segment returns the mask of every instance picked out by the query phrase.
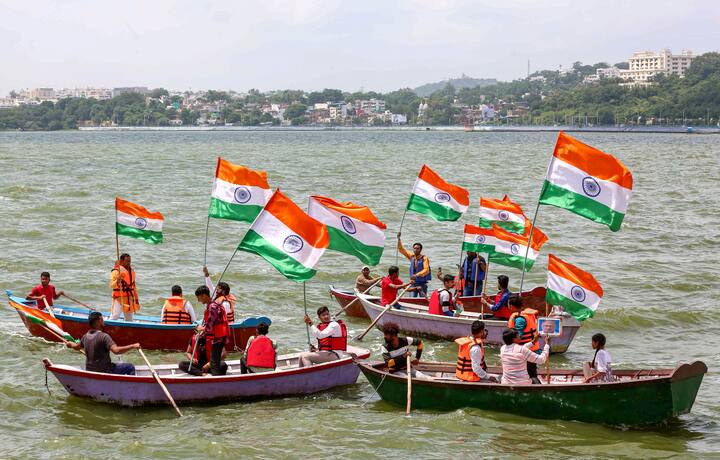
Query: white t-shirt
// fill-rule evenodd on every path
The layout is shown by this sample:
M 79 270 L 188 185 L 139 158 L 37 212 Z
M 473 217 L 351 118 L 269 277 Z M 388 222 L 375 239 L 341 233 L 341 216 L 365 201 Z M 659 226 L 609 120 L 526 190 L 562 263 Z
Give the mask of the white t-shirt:
M 612 379 L 611 357 L 609 353 L 604 349 L 600 349 L 597 353 L 594 360 L 595 368 L 596 372 L 602 372 L 606 374 L 606 379 Z
M 449 290 L 442 289 L 444 290 L 439 290 L 439 297 L 438 297 L 442 312 L 449 312 L 451 311 L 449 306 L 445 305 L 442 305 L 448 301 L 451 305 L 452 303 L 452 295 Z

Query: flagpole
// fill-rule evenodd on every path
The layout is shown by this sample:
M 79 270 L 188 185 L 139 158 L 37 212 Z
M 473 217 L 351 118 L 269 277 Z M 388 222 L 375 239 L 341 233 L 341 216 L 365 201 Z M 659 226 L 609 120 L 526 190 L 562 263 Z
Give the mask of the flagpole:
M 532 222 L 527 242 L 526 250 L 523 264 L 521 268 L 521 278 L 519 291 L 521 297 L 522 296 L 524 279 L 526 270 L 525 270 L 529 253 L 530 246 L 532 239 L 533 233 L 538 215 L 540 204 L 540 198 L 539 196 L 534 216 Z
M 218 284 L 221 282 L 229 266 L 237 253 L 239 249 L 239 245 L 234 251 L 227 263 L 223 271 L 222 272 L 220 277 L 215 285 L 215 288 L 211 294 L 211 298 L 215 298 L 215 293 L 217 289 Z
M 117 229 L 118 214 L 117 203 L 117 198 L 116 196 L 115 207 L 116 220 L 115 224 L 116 254 L 116 260 L 119 260 L 120 256 L 119 241 L 119 237 Z
M 407 205 L 402 216 L 399 231 L 398 229 L 398 234 L 401 234 L 404 222 L 407 212 Z M 397 266 L 399 262 L 399 240 L 396 244 L 396 253 L 395 258 L 396 260 L 395 265 Z M 408 203 L 409 205 L 409 200 Z
M 307 316 L 307 307 L 306 288 L 306 283 L 307 282 L 303 281 L 303 300 L 305 316 Z M 306 322 L 306 324 L 307 342 L 309 346 L 312 346 L 310 338 L 309 326 Z
M 204 250 L 204 261 L 203 266 L 207 267 L 207 255 L 208 237 L 209 227 L 210 217 L 208 212 L 205 235 Z

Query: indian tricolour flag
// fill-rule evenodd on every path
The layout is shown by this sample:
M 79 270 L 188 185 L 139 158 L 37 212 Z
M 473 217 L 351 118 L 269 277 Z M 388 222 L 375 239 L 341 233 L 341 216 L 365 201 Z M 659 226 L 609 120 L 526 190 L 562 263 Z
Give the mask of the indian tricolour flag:
M 525 229 L 527 219 L 518 203 L 512 202 L 506 194 L 503 199 L 499 200 L 481 197 L 480 200 L 480 213 L 479 226 L 485 228 L 491 228 L 493 223 L 509 231 L 516 233 L 523 233 Z
M 528 272 L 532 267 L 542 246 L 548 239 L 546 235 L 536 227 L 533 231 L 533 237 L 530 241 L 530 246 L 528 251 L 529 227 L 525 234 L 518 234 L 506 231 L 493 223 L 492 227 L 494 231 L 496 240 L 494 252 L 489 254 L 488 260 L 498 264 L 521 269 Z M 527 263 L 524 265 L 526 253 L 527 251 Z
M 612 231 L 619 231 L 631 196 L 633 180 L 631 173 L 617 158 L 584 144 L 560 131 L 540 197 L 540 203 L 564 208 L 599 223 L 609 226 Z
M 329 235 L 329 245 L 328 249 L 346 253 L 355 256 L 364 263 L 370 265 L 377 265 L 383 252 L 385 241 L 385 236 L 383 230 L 387 228 L 384 223 L 378 220 L 368 207 L 355 204 L 351 202 L 339 202 L 325 196 L 311 196 L 309 200 L 308 213 L 313 218 L 326 225 Z
M 17 310 L 30 322 L 43 326 L 51 330 L 68 341 L 74 342 L 77 340 L 61 328 L 61 322 L 48 313 L 38 309 L 27 306 L 11 300 L 8 300 L 9 305 Z
M 144 240 L 149 243 L 154 244 L 158 244 L 163 242 L 163 237 L 162 230 L 164 222 L 164 216 L 159 212 L 151 212 L 142 206 L 116 197 L 115 205 L 116 209 L 116 234 Z
M 593 316 L 595 311 L 598 307 L 603 294 L 603 289 L 591 274 L 582 270 L 575 266 L 565 262 L 550 253 L 548 264 L 548 276 L 546 298 L 548 304 L 561 306 L 578 320 L 584 320 Z
M 312 278 L 316 272 L 315 267 L 329 244 L 329 238 L 326 226 L 309 216 L 290 199 L 277 190 L 273 195 L 254 221 L 247 233 L 239 245 L 238 250 L 254 253 L 262 257 L 289 279 L 300 282 Z
M 446 182 L 425 164 L 421 170 L 415 184 L 406 209 L 429 216 L 437 221 L 457 221 L 467 209 L 469 205 L 469 192 L 463 188 Z
M 245 167 L 233 164 L 221 158 L 218 158 L 209 211 L 209 216 L 215 218 L 251 222 L 255 219 L 273 194 L 268 183 L 266 172 L 252 170 Z
M 495 231 L 491 228 L 485 228 L 466 224 L 464 228 L 464 237 L 462 247 L 462 251 L 469 251 L 481 253 L 486 253 L 490 254 L 494 252 L 496 242 Z

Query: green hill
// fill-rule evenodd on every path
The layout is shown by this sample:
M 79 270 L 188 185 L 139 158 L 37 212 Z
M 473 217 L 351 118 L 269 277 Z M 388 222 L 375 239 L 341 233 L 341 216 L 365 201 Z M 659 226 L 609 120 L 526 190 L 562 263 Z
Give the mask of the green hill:
M 452 78 L 448 80 L 444 80 L 439 82 L 425 84 L 418 87 L 413 90 L 418 96 L 425 97 L 430 95 L 436 91 L 441 90 L 449 83 L 457 90 L 465 88 L 473 88 L 493 85 L 499 82 L 493 78 L 474 78 L 463 74 L 460 78 Z

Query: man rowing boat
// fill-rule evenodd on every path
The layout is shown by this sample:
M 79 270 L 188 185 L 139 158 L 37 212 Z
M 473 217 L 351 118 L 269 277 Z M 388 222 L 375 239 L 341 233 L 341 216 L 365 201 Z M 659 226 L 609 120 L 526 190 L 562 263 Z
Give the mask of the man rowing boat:
M 110 352 L 118 355 L 126 353 L 128 351 L 140 348 L 140 344 L 136 343 L 125 346 L 117 346 L 111 336 L 104 332 L 103 333 L 104 321 L 102 313 L 95 311 L 88 314 L 88 319 L 90 330 L 84 334 L 78 343 L 66 341 L 66 347 L 78 350 L 85 350 L 86 358 L 85 370 L 96 372 L 126 375 L 135 375 L 135 368 L 133 364 L 129 363 L 112 363 L 110 356 Z
M 40 278 L 41 283 L 33 288 L 26 297 L 27 300 L 35 300 L 38 308 L 42 310 L 46 308 L 46 306 L 53 306 L 53 301 L 60 297 L 61 295 L 65 295 L 63 291 L 56 291 L 55 287 L 50 282 L 50 273 L 46 271 L 41 273 Z
M 378 281 L 381 277 L 374 278 L 370 276 L 370 270 L 369 266 L 363 266 L 360 274 L 356 277 L 355 287 L 358 292 L 365 292 Z

